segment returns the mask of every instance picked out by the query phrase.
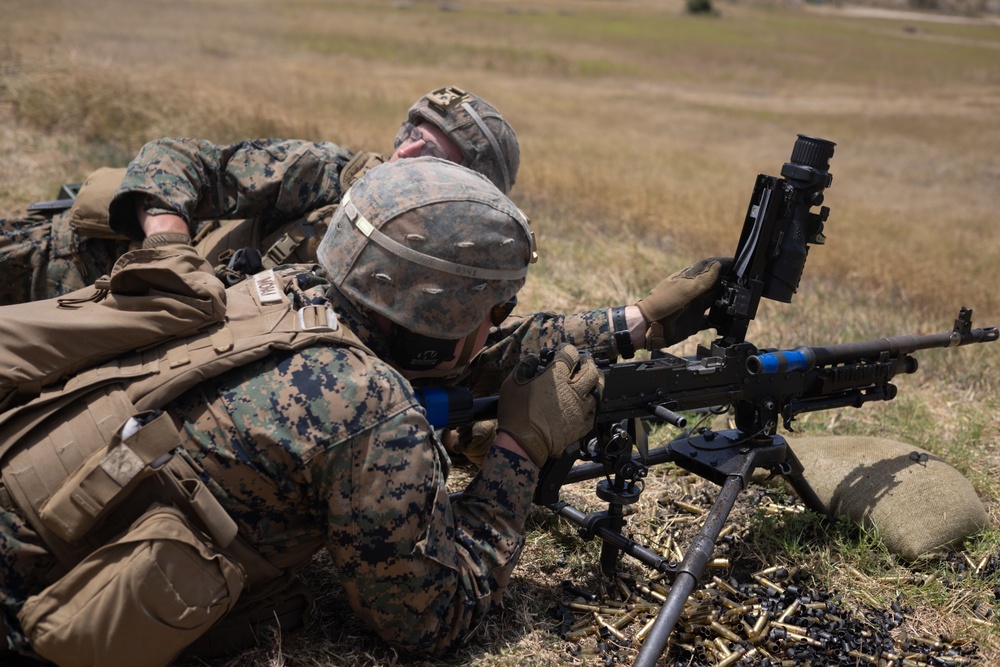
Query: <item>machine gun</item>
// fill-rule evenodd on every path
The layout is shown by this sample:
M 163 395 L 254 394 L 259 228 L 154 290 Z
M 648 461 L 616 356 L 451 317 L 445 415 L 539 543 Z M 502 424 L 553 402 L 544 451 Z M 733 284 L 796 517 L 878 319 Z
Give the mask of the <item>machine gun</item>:
M 719 296 L 709 312 L 709 322 L 719 336 L 709 347 L 699 346 L 694 357 L 677 357 L 661 351 L 648 360 L 600 364 L 605 382 L 593 431 L 580 444 L 543 467 L 534 500 L 578 526 L 582 538 L 602 540 L 600 567 L 610 577 L 623 553 L 657 571 L 674 575 L 672 585 L 633 665 L 652 667 L 662 653 L 688 599 L 710 561 L 716 541 L 738 497 L 755 470 L 761 467 L 785 478 L 808 508 L 827 516 L 828 511 L 803 476 L 803 468 L 785 439 L 776 433 L 780 422 L 789 431 L 797 414 L 894 399 L 897 389 L 891 382 L 897 375 L 916 372 L 918 362 L 911 354 L 919 350 L 997 341 L 997 327 L 972 328 L 972 311 L 962 307 L 951 331 L 928 335 L 907 335 L 862 342 L 782 350 L 761 350 L 745 340 L 748 324 L 755 317 L 761 297 L 789 303 L 798 286 L 810 245 L 823 244 L 823 225 L 830 213 L 826 206 L 815 212 L 832 180 L 828 170 L 834 143 L 799 134 L 790 161 L 781 168 L 782 179 L 759 174 L 733 262 L 720 280 Z M 638 502 L 649 467 L 669 461 L 722 487 L 683 560 L 678 564 L 622 534 L 628 506 Z M 734 428 L 718 431 L 703 428 L 685 432 L 667 444 L 650 451 L 642 422 L 652 420 L 687 428 L 685 412 L 707 409 L 733 412 Z M 440 427 L 491 417 L 496 399 L 457 400 L 424 395 L 430 421 Z M 595 495 L 607 503 L 607 510 L 586 514 L 559 499 L 562 485 L 598 478 Z

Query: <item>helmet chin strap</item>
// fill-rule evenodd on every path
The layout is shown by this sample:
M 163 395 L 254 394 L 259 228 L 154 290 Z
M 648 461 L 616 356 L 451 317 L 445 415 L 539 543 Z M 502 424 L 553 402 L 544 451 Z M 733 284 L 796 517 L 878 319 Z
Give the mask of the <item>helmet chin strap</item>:
M 468 366 L 480 350 L 476 349 L 477 329 L 466 336 L 462 348 L 453 367 L 446 369 L 433 369 L 411 371 L 407 370 L 400 370 L 408 380 L 428 379 L 449 380 L 458 378 L 465 373 Z

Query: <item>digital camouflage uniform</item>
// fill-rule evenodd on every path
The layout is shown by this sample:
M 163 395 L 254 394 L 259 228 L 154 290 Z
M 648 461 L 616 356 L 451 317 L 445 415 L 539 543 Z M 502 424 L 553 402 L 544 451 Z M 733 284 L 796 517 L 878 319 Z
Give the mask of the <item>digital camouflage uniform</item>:
M 0 305 L 28 302 L 63 295 L 91 284 L 103 275 L 107 274 L 119 256 L 130 248 L 130 241 L 99 238 L 90 238 L 80 235 L 70 222 L 69 212 L 64 211 L 55 214 L 34 213 L 22 218 L 0 220 L 0 265 L 3 269 L 0 279 Z
M 333 145 L 291 141 L 243 142 L 224 147 L 197 140 L 164 139 L 147 144 L 130 166 L 125 179 L 111 206 L 111 224 L 116 230 L 135 238 L 142 238 L 134 210 L 137 197 L 149 196 L 149 206 L 177 212 L 187 219 L 226 217 L 242 218 L 263 217 L 276 227 L 283 222 L 315 218 L 318 206 L 328 218 L 341 199 L 343 191 L 338 169 L 328 168 L 329 162 L 344 162 L 349 154 Z M 522 353 L 567 342 L 589 351 L 596 357 L 614 359 L 616 355 L 606 308 L 571 315 L 538 313 L 526 318 L 513 319 L 491 334 L 486 347 L 476 362 L 477 367 L 495 369 L 494 374 L 474 388 L 483 395 L 495 394 L 504 378 L 515 366 Z M 496 351 L 492 346 L 499 341 L 505 341 Z
M 96 237 L 74 225 L 69 210 L 52 214 L 35 213 L 20 219 L 0 220 L 0 262 L 3 284 L 0 288 L 0 305 L 57 297 L 91 284 L 108 273 L 120 255 L 143 240 L 132 209 L 142 193 L 154 193 L 160 206 L 183 215 L 190 224 L 192 237 L 205 237 L 222 226 L 265 251 L 284 238 L 283 232 L 290 228 L 297 237 L 273 264 L 315 261 L 315 244 L 323 233 L 322 223 L 339 201 L 346 183 L 353 182 L 367 166 L 381 162 L 380 156 L 350 151 L 331 143 L 275 140 L 247 141 L 225 146 L 189 139 L 165 139 L 146 144 L 130 167 L 121 191 L 130 191 L 117 201 L 125 235 L 119 238 Z M 198 250 L 214 264 L 224 263 L 235 248 L 225 245 L 227 239 L 210 239 Z M 276 179 L 262 179 L 273 171 L 281 176 Z M 353 167 L 344 170 L 354 157 Z
M 129 247 L 128 238 L 140 243 L 144 238 L 134 219 L 136 202 L 145 202 L 147 208 L 178 213 L 187 220 L 199 254 L 218 266 L 221 277 L 235 250 L 249 246 L 260 251 L 266 268 L 286 263 L 315 261 L 315 247 L 322 235 L 329 208 L 338 204 L 343 191 L 368 169 L 386 160 L 377 154 L 347 150 L 328 142 L 317 143 L 268 139 L 221 146 L 202 141 L 165 139 L 145 146 L 131 166 L 122 191 L 131 193 L 119 202 L 116 217 L 122 220 L 124 236 L 107 239 L 107 229 L 95 231 L 72 224 L 66 213 L 27 216 L 16 220 L 0 220 L 0 305 L 54 297 L 88 285 L 109 272 L 114 262 Z M 506 195 L 516 180 L 520 157 L 516 134 L 497 109 L 480 97 L 454 87 L 444 87 L 424 95 L 408 109 L 407 124 L 431 123 L 446 133 L 462 152 L 461 164 L 484 175 Z M 259 178 L 273 168 L 285 176 L 265 186 Z M 288 212 L 308 201 L 314 203 L 308 214 Z
M 260 553 L 278 567 L 302 567 L 314 551 L 326 545 L 334 558 L 355 611 L 386 640 L 417 651 L 440 652 L 460 640 L 480 621 L 511 574 L 521 543 L 520 535 L 536 481 L 534 467 L 498 448 L 460 501 L 451 503 L 444 487 L 449 461 L 407 382 L 385 362 L 352 349 L 329 346 L 276 355 L 201 384 L 167 406 L 166 410 L 180 422 L 185 439 L 182 456 L 192 465 Z M 10 625 L 28 594 L 41 589 L 55 561 L 17 513 L 0 511 L 0 564 L 6 574 L 0 584 L 0 602 Z M 337 316 L 376 353 L 388 354 L 372 326 L 347 303 L 339 299 Z M 326 291 L 323 284 L 306 292 L 319 299 Z M 295 553 L 296 563 L 283 557 Z
M 363 620 L 388 641 L 417 652 L 441 654 L 467 637 L 502 592 L 522 546 L 523 525 L 536 482 L 537 469 L 520 457 L 496 447 L 461 498 L 452 502 L 445 486 L 450 461 L 408 382 L 383 360 L 391 355 L 385 338 L 372 322 L 326 281 L 325 274 L 302 273 L 295 305 L 330 303 L 342 325 L 355 333 L 374 355 L 361 348 L 329 344 L 276 353 L 198 384 L 164 407 L 182 430 L 182 448 L 175 453 L 189 464 L 238 525 L 240 534 L 274 566 L 294 568 L 304 565 L 315 551 L 325 546 L 333 555 L 352 606 Z M 0 605 L 15 649 L 28 650 L 16 625 L 16 614 L 29 595 L 49 583 L 54 558 L 13 507 L 7 493 L 0 493 Z M 526 319 L 493 345 L 490 353 L 500 366 L 513 365 L 521 351 L 560 340 L 565 318 L 537 315 L 538 323 Z M 582 337 L 598 344 L 608 337 L 579 317 Z M 507 299 L 521 282 L 488 299 Z M 474 250 L 474 258 L 498 254 Z M 466 381 L 477 383 L 475 368 Z M 482 369 L 492 377 L 496 368 Z
M 263 221 L 265 233 L 291 221 L 302 219 L 309 212 L 318 208 L 339 204 L 344 189 L 341 182 L 341 172 L 355 154 L 334 144 L 274 139 L 237 142 L 229 145 L 219 145 L 203 140 L 166 138 L 147 143 L 130 164 L 119 190 L 110 207 L 111 227 L 131 238 L 141 240 L 144 235 L 138 225 L 135 209 L 136 203 L 143 203 L 146 207 L 178 214 L 190 223 L 192 236 L 199 232 L 198 221 L 258 218 Z

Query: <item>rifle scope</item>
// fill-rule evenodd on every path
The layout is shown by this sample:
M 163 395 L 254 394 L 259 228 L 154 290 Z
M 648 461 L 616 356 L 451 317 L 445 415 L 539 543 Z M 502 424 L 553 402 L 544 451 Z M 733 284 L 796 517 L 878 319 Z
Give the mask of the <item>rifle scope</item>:
M 781 175 L 785 180 L 786 199 L 785 224 L 778 226 L 783 228 L 773 260 L 769 262 L 764 277 L 763 297 L 788 304 L 798 287 L 807 257 L 807 243 L 820 244 L 824 241 L 822 230 L 828 209 L 816 215 L 809 210 L 813 207 L 823 203 L 823 191 L 833 182 L 829 169 L 829 162 L 834 152 L 835 142 L 799 134 L 793 148 L 790 160 L 782 166 Z

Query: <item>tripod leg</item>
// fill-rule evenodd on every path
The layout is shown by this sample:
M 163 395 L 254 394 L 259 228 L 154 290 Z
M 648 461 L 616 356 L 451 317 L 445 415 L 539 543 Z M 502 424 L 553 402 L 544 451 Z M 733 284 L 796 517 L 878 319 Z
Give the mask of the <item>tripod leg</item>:
M 700 579 L 712 555 L 715 543 L 744 485 L 744 479 L 739 476 L 730 476 L 725 482 L 701 529 L 687 551 L 668 594 L 632 667 L 653 667 L 665 650 L 669 636 L 683 611 L 684 605 Z
M 832 516 L 827 507 L 815 492 L 803 475 L 804 468 L 793 452 L 790 445 L 786 445 L 786 461 L 791 471 L 783 475 L 806 506 L 811 510 L 826 517 L 827 521 L 833 521 L 836 517 Z
M 617 566 L 620 550 L 612 541 L 603 541 L 601 550 L 600 561 L 600 566 L 603 574 L 607 577 L 612 578 L 615 574 L 617 570 Z M 610 504 L 608 510 L 608 519 L 607 528 L 615 533 L 620 534 L 624 524 L 624 519 L 621 505 Z

